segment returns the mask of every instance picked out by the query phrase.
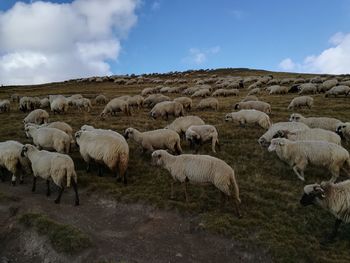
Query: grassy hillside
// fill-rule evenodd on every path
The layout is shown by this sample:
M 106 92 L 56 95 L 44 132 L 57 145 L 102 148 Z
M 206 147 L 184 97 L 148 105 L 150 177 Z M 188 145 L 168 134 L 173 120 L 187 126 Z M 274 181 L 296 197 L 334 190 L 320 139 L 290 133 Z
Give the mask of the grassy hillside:
M 265 131 L 256 126 L 243 128 L 224 122 L 225 113 L 231 112 L 234 104 L 247 94 L 248 90 L 242 90 L 239 97 L 218 98 L 221 106 L 219 111 L 192 111 L 186 114 L 198 115 L 207 123 L 217 127 L 222 148 L 215 156 L 224 160 L 234 168 L 240 188 L 243 219 L 237 219 L 233 212 L 233 205 L 228 203 L 224 208 L 220 208 L 220 193 L 212 186 L 205 187 L 206 195 L 200 199 L 201 187 L 192 185 L 189 187 L 190 203 L 186 205 L 181 185 L 176 186 L 176 200 L 169 200 L 171 179 L 167 171 L 150 166 L 150 155 L 142 156 L 139 149 L 134 143 L 130 141 L 129 185 L 125 187 L 107 172 L 103 178 L 97 177 L 97 171 L 90 174 L 85 174 L 85 165 L 76 149 L 72 154 L 78 173 L 80 186 L 86 187 L 90 191 L 108 195 L 123 202 L 137 202 L 153 204 L 161 208 L 172 209 L 197 216 L 207 229 L 240 240 L 260 245 L 269 250 L 277 262 L 350 262 L 350 227 L 342 226 L 336 243 L 323 247 L 319 242 L 325 234 L 330 232 L 334 222 L 333 217 L 320 209 L 312 207 L 300 207 L 299 202 L 304 184 L 300 181 L 289 167 L 278 159 L 274 153 L 269 153 L 258 145 L 257 140 Z M 64 83 L 55 83 L 46 85 L 22 87 L 5 87 L 0 89 L 0 99 L 6 98 L 13 93 L 32 96 L 45 96 L 49 94 L 62 94 L 66 95 L 78 93 L 91 99 L 98 94 L 104 94 L 109 98 L 125 95 L 138 94 L 143 88 L 157 85 L 153 84 L 131 85 L 117 85 L 111 82 L 89 83 L 71 81 Z M 96 105 L 90 114 L 71 109 L 67 115 L 50 115 L 50 121 L 62 120 L 68 123 L 76 130 L 85 123 L 101 128 L 113 129 L 121 133 L 128 127 L 134 127 L 144 131 L 163 127 L 173 120 L 153 120 L 148 117 L 149 109 L 136 110 L 130 118 L 121 114 L 116 117 L 108 117 L 104 122 L 97 117 L 104 107 Z M 298 111 L 303 114 L 313 116 L 329 116 L 350 121 L 349 98 L 326 98 L 322 95 L 314 95 L 314 109 Z M 20 112 L 14 103 L 10 114 L 1 114 L 0 140 L 17 140 L 23 143 L 30 142 L 25 138 L 22 121 L 26 114 Z M 287 111 L 287 106 L 295 94 L 272 96 L 264 93 L 258 97 L 272 105 L 272 122 L 286 121 L 292 112 Z M 200 76 L 219 75 L 246 76 L 271 74 L 279 78 L 297 76 L 301 74 L 276 73 L 257 71 L 224 69 L 211 72 L 199 72 L 188 75 L 188 79 Z M 307 168 L 306 173 L 306 184 L 330 179 L 330 174 L 321 169 Z M 200 153 L 214 155 L 210 150 L 210 145 L 206 145 Z M 190 152 L 187 144 L 182 142 L 184 152 Z M 168 75 L 161 75 L 161 79 L 168 79 Z M 171 94 L 172 98 L 180 95 Z M 195 99 L 194 104 L 198 103 L 199 99 Z

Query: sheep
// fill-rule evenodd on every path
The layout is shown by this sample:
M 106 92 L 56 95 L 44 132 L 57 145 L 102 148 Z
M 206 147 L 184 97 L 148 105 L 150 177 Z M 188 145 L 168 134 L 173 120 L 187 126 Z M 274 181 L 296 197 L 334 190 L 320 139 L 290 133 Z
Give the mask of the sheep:
M 50 108 L 50 102 L 48 98 L 44 98 L 40 100 L 40 108 Z
M 4 168 L 13 174 L 11 179 L 12 185 L 15 185 L 17 180 L 17 176 L 20 176 L 20 184 L 24 183 L 23 182 L 23 174 L 29 175 L 32 173 L 30 163 L 26 157 L 21 157 L 21 153 L 23 145 L 16 141 L 6 141 L 4 142 L 0 142 L 0 168 Z
M 270 128 L 272 124 L 269 117 L 266 113 L 260 111 L 254 110 L 241 110 L 237 112 L 233 112 L 225 115 L 225 121 L 232 121 L 230 122 L 238 123 L 243 126 L 243 125 L 248 124 L 254 123 L 265 129 L 269 129 Z
M 275 94 L 287 94 L 289 89 L 289 88 L 285 86 L 281 86 L 277 85 L 275 86 L 271 86 L 269 92 L 270 95 Z
M 190 147 L 194 147 L 197 143 L 200 147 L 204 142 L 211 141 L 212 145 L 212 150 L 215 154 L 216 152 L 215 148 L 216 144 L 217 144 L 220 149 L 220 146 L 218 138 L 218 133 L 216 128 L 212 125 L 191 125 L 186 131 L 185 135 L 186 139 L 186 140 L 190 142 Z M 198 152 L 198 149 L 195 151 Z
M 210 96 L 210 90 L 208 89 L 201 89 L 197 91 L 191 95 L 192 98 L 199 97 L 205 97 Z
M 98 105 L 102 105 L 106 104 L 108 100 L 106 96 L 101 94 L 97 96 L 96 96 L 95 100 L 95 104 Z
M 92 160 L 99 164 L 99 176 L 102 176 L 102 169 L 101 165 L 105 165 L 115 174 L 118 168 L 119 178 L 123 179 L 125 185 L 127 184 L 126 171 L 128 166 L 129 156 L 129 147 L 125 139 L 120 135 L 115 132 L 106 130 L 102 131 L 98 130 L 86 131 L 81 130 L 75 133 L 75 138 L 81 155 L 84 160 L 87 164 L 87 172 L 91 171 L 90 170 L 90 164 Z
M 303 195 L 299 203 L 304 206 L 312 205 L 313 204 L 318 206 L 331 213 L 336 218 L 332 233 L 328 235 L 322 243 L 333 242 L 337 234 L 338 230 L 341 223 L 350 223 L 350 210 L 349 206 L 350 202 L 350 180 L 346 180 L 335 184 L 330 182 L 321 182 L 321 184 L 310 184 L 305 186 Z
M 73 136 L 73 131 L 72 127 L 68 124 L 64 122 L 58 121 L 54 122 L 53 122 L 40 125 L 30 124 L 26 124 L 26 126 L 33 126 L 37 128 L 47 127 L 48 128 L 54 128 L 62 131 L 66 133 L 71 139 L 71 143 L 74 143 Z
M 171 101 L 164 101 L 166 102 L 161 102 L 155 105 L 150 112 L 150 116 L 155 119 L 156 119 L 159 117 L 165 118 L 167 121 L 169 115 L 173 115 L 175 117 L 184 116 L 184 110 L 182 104 L 177 102 Z
M 251 89 L 248 93 L 247 96 L 249 96 L 253 95 L 258 94 L 261 92 L 260 88 L 253 88 L 255 89 Z
M 36 98 L 28 97 L 22 97 L 19 102 L 19 110 L 23 112 L 27 112 L 27 111 L 36 109 L 36 108 L 40 107 L 40 99 Z
M 90 99 L 85 98 L 81 98 L 79 99 L 75 99 L 72 101 L 73 105 L 77 107 L 78 109 L 79 110 L 84 109 L 88 112 L 90 112 L 92 108 L 92 105 Z
M 21 97 L 20 98 L 19 94 L 12 94 L 10 97 L 11 101 L 13 102 L 17 102 L 18 103 L 19 102 Z
M 314 140 L 319 141 L 325 141 L 339 145 L 341 145 L 341 139 L 339 135 L 334 132 L 322 129 L 316 128 L 312 128 L 314 129 L 300 130 L 281 130 L 277 131 L 273 138 L 286 138 L 292 141 Z
M 0 113 L 9 112 L 10 110 L 10 101 L 8 100 L 3 100 L 1 101 L 0 102 Z
M 179 134 L 172 130 L 168 129 L 159 129 L 145 132 L 141 132 L 134 128 L 130 127 L 125 130 L 124 136 L 126 139 L 130 138 L 134 140 L 138 144 L 142 147 L 144 153 L 146 151 L 152 152 L 159 149 L 167 149 L 175 153 L 180 154 L 182 153 Z
M 58 196 L 55 200 L 56 205 L 60 203 L 61 197 L 64 190 L 65 184 L 65 180 L 67 188 L 72 184 L 75 194 L 75 205 L 78 206 L 79 204 L 79 199 L 77 185 L 77 175 L 75 171 L 74 163 L 71 157 L 67 155 L 59 153 L 55 153 L 42 150 L 41 151 L 32 145 L 27 144 L 22 147 L 21 156 L 26 157 L 30 160 L 33 172 L 33 181 L 32 192 L 35 192 L 36 186 L 37 177 L 40 177 L 46 180 L 47 187 L 47 191 L 46 195 L 50 197 L 50 179 L 60 188 Z
M 150 95 L 144 99 L 143 104 L 144 107 L 149 107 L 149 108 L 153 107 L 158 103 L 166 101 L 170 101 L 171 99 L 167 96 L 165 96 L 161 94 L 152 94 Z
M 83 99 L 83 96 L 80 94 L 76 94 L 72 95 L 70 97 L 66 98 L 67 102 L 68 102 L 69 106 L 73 106 L 74 105 L 74 101 L 76 100 Z
M 258 97 L 257 97 L 253 95 L 249 95 L 245 97 L 241 102 L 254 101 L 259 101 Z
M 276 138 L 271 140 L 271 143 L 268 149 L 269 153 L 275 151 L 279 158 L 287 163 L 292 167 L 294 172 L 300 180 L 305 181 L 304 172 L 308 164 L 320 167 L 326 167 L 331 173 L 332 177 L 329 181 L 335 182 L 339 175 L 340 169 L 343 169 L 349 176 L 350 174 L 344 167 L 346 164 L 350 169 L 350 156 L 346 149 L 336 144 L 323 141 L 293 141 L 283 138 Z
M 165 127 L 166 129 L 170 129 L 175 131 L 176 132 L 180 135 L 185 134 L 185 133 L 190 126 L 195 125 L 204 125 L 205 123 L 200 117 L 196 116 L 187 116 L 183 117 L 180 117 L 176 118 L 173 122 Z
M 267 114 L 271 114 L 271 105 L 268 103 L 260 101 L 249 101 L 245 102 L 240 102 L 236 104 L 235 104 L 234 108 L 235 110 L 240 109 L 254 109 L 263 112 Z
M 296 97 L 292 100 L 287 108 L 289 110 L 293 110 L 297 108 L 308 107 L 310 109 L 312 108 L 313 104 L 314 101 L 312 97 L 308 96 L 299 96 L 301 97 Z
M 293 113 L 290 117 L 289 121 L 293 122 L 293 121 L 297 122 L 301 122 L 305 124 L 311 128 L 319 128 L 332 131 L 336 131 L 338 125 L 342 123 L 341 121 L 335 118 L 325 117 L 310 117 L 304 118 L 301 114 Z
M 63 96 L 58 95 L 57 97 L 53 98 L 51 97 L 52 95 L 49 96 L 50 103 L 50 107 L 51 111 L 55 114 L 63 114 L 67 112 L 69 107 L 69 104 L 67 99 Z
M 29 123 L 40 124 L 47 123 L 49 118 L 49 114 L 44 110 L 41 109 L 37 109 L 31 112 L 24 118 L 23 123 L 25 124 Z
M 189 110 L 191 110 L 192 106 L 192 99 L 187 97 L 177 97 L 179 98 L 175 98 L 173 101 L 180 103 L 183 105 L 184 109 Z
M 124 113 L 125 115 L 130 116 L 131 116 L 131 113 L 127 102 L 124 101 L 117 98 L 116 98 L 114 99 L 113 99 L 109 102 L 107 104 L 104 109 L 100 115 L 101 119 L 105 119 L 103 118 L 108 114 L 115 115 L 116 112 L 120 111 Z
M 306 83 L 302 84 L 298 87 L 300 91 L 299 90 L 299 95 L 308 94 L 316 94 L 317 92 L 317 86 L 315 84 L 311 83 Z
M 142 90 L 141 95 L 142 96 L 144 96 L 156 93 L 157 91 L 157 89 L 153 88 L 146 88 Z
M 322 84 L 317 87 L 317 91 L 321 93 L 321 92 L 325 92 L 329 90 L 333 87 L 337 85 L 338 84 L 338 80 L 336 79 L 332 79 L 330 80 L 324 81 Z
M 273 137 L 279 130 L 283 130 L 286 131 L 286 130 L 290 131 L 298 129 L 298 130 L 302 130 L 309 129 L 309 128 L 306 124 L 298 122 L 280 122 L 273 124 L 269 129 L 269 130 L 264 133 L 258 140 L 259 145 L 263 147 L 265 147 L 269 146 L 270 143 L 273 138 Z
M 329 97 L 333 95 L 335 97 L 340 96 L 338 95 L 343 95 L 348 96 L 350 93 L 350 87 L 343 85 L 339 85 L 341 86 L 336 86 L 332 88 L 325 93 L 325 97 Z
M 347 141 L 350 141 L 350 122 L 344 122 L 346 123 L 341 123 L 337 125 L 336 132 L 339 136 Z
M 127 100 L 129 107 L 137 107 L 138 109 L 142 109 L 141 108 L 143 104 L 144 99 L 143 97 L 139 95 L 136 95 L 131 97 Z
M 224 161 L 214 157 L 206 155 L 200 155 L 184 154 L 177 156 L 172 155 L 163 150 L 157 150 L 152 153 L 152 164 L 158 166 L 162 167 L 169 171 L 174 180 L 171 182 L 171 198 L 174 199 L 174 194 L 173 185 L 175 180 L 185 184 L 184 185 L 184 189 L 186 201 L 188 203 L 187 186 L 187 182 L 198 184 L 206 184 L 210 183 L 220 190 L 223 195 L 232 196 L 231 187 L 234 187 L 234 204 L 237 215 L 240 219 L 239 205 L 241 201 L 239 197 L 239 189 L 235 177 L 233 169 L 226 163 Z
M 238 96 L 239 94 L 239 90 L 237 89 L 219 89 L 215 91 L 212 95 L 213 97 L 220 96 L 225 96 L 223 97 L 232 96 Z
M 198 110 L 209 109 L 218 110 L 219 106 L 219 101 L 215 98 L 205 98 L 207 99 L 203 99 L 198 103 L 197 108 Z

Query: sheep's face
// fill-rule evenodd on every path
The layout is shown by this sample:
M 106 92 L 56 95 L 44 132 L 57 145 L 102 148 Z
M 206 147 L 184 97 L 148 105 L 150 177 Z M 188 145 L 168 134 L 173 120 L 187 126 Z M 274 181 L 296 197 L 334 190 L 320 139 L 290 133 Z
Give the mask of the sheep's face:
M 290 117 L 289 121 L 294 122 L 292 121 L 296 122 L 299 122 L 301 118 L 301 115 L 299 114 L 292 114 Z
M 152 153 L 152 165 L 157 166 L 162 166 L 163 162 L 163 154 L 161 150 L 157 150 Z
M 336 133 L 342 138 L 344 139 L 344 136 L 343 129 L 347 128 L 346 127 L 346 125 L 344 125 L 340 124 L 342 125 L 338 125 L 336 129 Z
M 230 114 L 226 114 L 225 117 L 225 121 L 228 122 L 229 121 L 233 121 L 233 116 Z
M 27 157 L 28 148 L 25 144 L 22 148 L 21 155 L 23 157 Z
M 81 138 L 82 132 L 83 131 L 78 131 L 75 133 L 76 145 L 79 146 L 80 136 Z
M 240 109 L 240 106 L 238 102 L 237 104 L 235 104 L 234 108 L 235 110 Z
M 25 127 L 25 132 L 26 136 L 28 139 L 31 138 L 30 131 L 30 127 L 28 126 Z
M 125 130 L 124 137 L 126 139 L 127 139 L 131 137 L 132 139 L 134 132 L 132 128 L 128 128 Z
M 310 205 L 315 203 L 316 199 L 324 199 L 325 197 L 325 192 L 323 188 L 318 184 L 312 184 L 310 185 L 306 185 L 304 188 L 304 193 L 300 201 L 300 204 L 304 206 Z
M 284 140 L 280 138 L 275 138 L 277 139 L 272 139 L 269 148 L 268 146 L 268 151 L 271 152 L 276 151 L 276 148 L 284 145 L 285 143 L 285 141 Z

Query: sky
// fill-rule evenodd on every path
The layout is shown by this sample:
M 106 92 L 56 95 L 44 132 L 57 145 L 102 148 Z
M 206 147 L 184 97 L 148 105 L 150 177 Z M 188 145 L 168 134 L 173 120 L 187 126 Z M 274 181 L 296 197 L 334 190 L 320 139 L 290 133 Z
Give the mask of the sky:
M 138 74 L 158 72 L 183 71 L 190 69 L 240 67 L 278 71 L 343 74 L 350 73 L 350 0 L 263 0 L 80 0 L 22 1 L 0 0 L 0 84 L 35 84 L 83 77 L 119 74 Z

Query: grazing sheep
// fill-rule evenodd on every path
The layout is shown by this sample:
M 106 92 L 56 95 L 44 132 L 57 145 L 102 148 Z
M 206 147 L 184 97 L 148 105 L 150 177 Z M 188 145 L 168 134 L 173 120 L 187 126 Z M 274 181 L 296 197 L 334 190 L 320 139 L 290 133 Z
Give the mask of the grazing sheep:
M 69 101 L 63 96 L 58 95 L 58 96 L 54 98 L 50 97 L 53 95 L 50 95 L 49 98 L 50 102 L 50 106 L 51 110 L 54 114 L 63 114 L 67 112 L 69 107 Z
M 255 89 L 251 89 L 248 93 L 247 95 L 249 96 L 257 94 L 259 94 L 261 90 L 259 89 L 261 88 L 253 88 Z
M 320 184 L 309 184 L 304 187 L 304 193 L 300 201 L 301 205 L 305 206 L 313 204 L 318 206 L 331 213 L 336 219 L 332 233 L 328 235 L 325 241 L 333 241 L 337 234 L 338 229 L 342 222 L 346 223 L 350 223 L 350 180 L 346 180 L 335 184 L 330 182 L 323 182 Z
M 131 117 L 131 113 L 127 102 L 119 99 L 117 98 L 115 98 L 108 102 L 104 109 L 100 115 L 100 116 L 103 120 L 105 116 L 109 114 L 111 115 L 115 115 L 117 111 L 118 112 L 122 112 L 126 115 Z
M 346 149 L 336 144 L 323 141 L 293 141 L 283 138 L 277 138 L 272 140 L 268 150 L 270 152 L 276 151 L 277 156 L 282 160 L 288 163 L 293 169 L 293 170 L 300 180 L 305 181 L 304 175 L 304 171 L 309 163 L 310 164 L 319 167 L 326 167 L 332 174 L 331 182 L 335 182 L 339 175 L 340 169 L 343 169 L 350 176 L 349 172 L 344 167 L 346 164 L 350 169 L 350 156 Z
M 192 98 L 199 97 L 205 97 L 210 96 L 210 92 L 211 93 L 209 89 L 201 89 L 195 92 L 195 93 L 191 95 Z
M 142 147 L 144 153 L 146 151 L 152 152 L 159 149 L 168 149 L 174 153 L 181 154 L 182 152 L 180 141 L 180 137 L 179 134 L 172 130 L 168 129 L 159 129 L 145 132 L 141 132 L 134 128 L 129 127 L 125 131 L 124 136 L 126 139 L 130 138 L 134 140 L 138 144 Z
M 166 101 L 171 101 L 170 97 L 162 95 L 163 94 L 151 94 L 146 98 L 144 99 L 143 104 L 144 107 L 149 107 L 149 108 L 153 107 L 158 103 Z
M 66 133 L 71 139 L 71 143 L 74 143 L 73 136 L 73 131 L 72 127 L 68 124 L 64 122 L 58 121 L 54 122 L 53 122 L 40 125 L 32 124 L 26 124 L 26 126 L 30 125 L 35 127 L 38 128 L 46 127 L 49 128 L 54 128 L 62 131 Z
M 219 101 L 215 98 L 205 98 L 207 99 L 203 99 L 198 103 L 197 108 L 199 110 L 208 109 L 212 109 L 217 111 L 219 107 Z
M 17 176 L 20 176 L 20 183 L 23 183 L 23 174 L 29 175 L 32 173 L 30 163 L 27 158 L 21 156 L 21 153 L 23 145 L 16 141 L 6 141 L 4 142 L 0 142 L 0 168 L 4 168 L 12 173 L 12 177 L 11 181 L 14 186 L 16 184 Z
M 129 147 L 126 141 L 123 137 L 118 134 L 120 136 L 113 135 L 111 131 L 107 131 L 103 132 L 96 130 L 91 131 L 79 131 L 75 133 L 76 142 L 79 146 L 79 150 L 82 157 L 87 164 L 87 171 L 90 172 L 90 163 L 94 161 L 99 164 L 99 175 L 102 176 L 102 165 L 106 165 L 114 174 L 118 169 L 119 177 L 123 179 L 125 185 L 127 184 L 126 171 L 128 166 L 129 156 Z
M 309 129 L 309 127 L 303 123 L 297 122 L 279 122 L 274 124 L 273 124 L 268 131 L 265 132 L 258 140 L 259 145 L 263 147 L 265 147 L 269 146 L 270 143 L 273 138 L 273 137 L 279 130 L 283 130 L 286 131 L 286 130 L 290 131 L 298 129 L 301 130 Z
M 146 88 L 142 90 L 141 95 L 141 96 L 145 97 L 144 96 L 156 93 L 158 90 L 159 89 L 153 88 Z
M 76 99 L 72 100 L 73 106 L 76 106 L 77 107 L 79 111 L 83 109 L 84 109 L 88 112 L 90 112 L 92 108 L 92 105 L 90 99 L 84 98 L 79 98 L 81 99 Z
M 289 89 L 289 88 L 285 86 L 281 86 L 277 85 L 275 86 L 271 86 L 269 90 L 269 93 L 270 95 L 275 94 L 287 94 Z
M 329 97 L 332 96 L 336 97 L 340 95 L 343 95 L 348 96 L 350 92 L 350 87 L 343 85 L 339 85 L 341 86 L 336 86 L 332 88 L 326 92 L 325 97 Z
M 106 96 L 101 94 L 97 96 L 96 96 L 95 100 L 95 104 L 99 105 L 103 105 L 107 103 L 108 100 Z
M 259 101 L 258 97 L 257 97 L 253 95 L 249 95 L 245 97 L 241 102 L 254 101 Z
M 50 108 L 50 102 L 48 98 L 44 98 L 40 100 L 40 108 Z
M 216 144 L 220 147 L 218 137 L 218 133 L 216 128 L 212 125 L 192 125 L 186 130 L 185 137 L 186 135 L 186 140 L 190 142 L 190 146 L 193 147 L 197 145 L 201 146 L 204 142 L 211 141 L 212 145 L 212 150 L 215 154 L 216 152 L 215 148 Z M 196 152 L 198 152 L 198 149 L 196 149 Z
M 143 97 L 139 95 L 136 95 L 131 97 L 127 100 L 129 107 L 137 107 L 138 109 L 142 109 L 141 108 L 143 104 L 144 99 Z
M 17 102 L 18 103 L 19 102 L 21 97 L 20 98 L 19 94 L 12 94 L 10 97 L 11 101 L 13 102 Z
M 304 83 L 299 86 L 299 95 L 308 94 L 316 94 L 317 92 L 317 86 L 315 84 L 311 83 Z
M 350 122 L 345 122 L 347 123 L 342 123 L 337 125 L 336 132 L 339 136 L 347 141 L 350 141 Z
M 324 82 L 320 85 L 317 88 L 318 92 L 325 92 L 329 90 L 333 87 L 337 85 L 338 84 L 338 80 L 336 79 L 330 79 L 332 80 L 328 80 Z
M 293 122 L 301 122 L 305 124 L 311 128 L 319 128 L 332 131 L 336 131 L 338 125 L 342 123 L 341 121 L 335 118 L 325 117 L 310 117 L 304 118 L 301 114 L 293 113 L 290 117 L 289 121 Z
M 234 192 L 234 204 L 237 215 L 240 219 L 241 215 L 239 209 L 239 205 L 241 201 L 239 197 L 239 189 L 235 177 L 233 169 L 226 163 L 222 160 L 206 155 L 199 155 L 185 154 L 177 156 L 172 155 L 163 150 L 157 150 L 152 153 L 152 163 L 155 165 L 160 166 L 169 171 L 174 181 L 179 181 L 180 183 L 184 183 L 184 188 L 186 200 L 188 202 L 187 187 L 187 182 L 195 184 L 206 184 L 210 183 L 220 190 L 222 194 L 232 197 L 232 193 L 231 189 L 233 186 Z M 171 187 L 171 198 L 174 198 L 173 186 L 174 182 L 172 180 Z
M 150 112 L 150 116 L 155 119 L 156 119 L 159 117 L 166 118 L 164 119 L 168 120 L 168 116 L 171 115 L 175 117 L 184 116 L 184 109 L 181 103 L 176 102 L 172 101 L 164 101 L 166 102 L 161 102 L 155 105 Z
M 173 122 L 165 127 L 166 129 L 170 129 L 175 131 L 176 132 L 180 135 L 185 134 L 185 133 L 190 126 L 195 125 L 204 125 L 205 123 L 200 117 L 196 116 L 183 116 L 185 117 L 180 117 L 176 118 Z
M 10 110 L 10 101 L 8 100 L 3 100 L 1 101 L 0 102 L 0 113 L 9 112 Z
M 220 96 L 225 96 L 223 97 L 232 96 L 238 96 L 239 94 L 239 90 L 237 89 L 219 89 L 215 91 L 212 95 L 213 97 Z
M 290 103 L 287 109 L 289 110 L 293 110 L 297 108 L 308 107 L 310 109 L 311 109 L 313 105 L 313 101 L 314 101 L 312 97 L 308 96 L 301 96 L 299 97 L 295 97 Z
M 27 97 L 22 97 L 19 102 L 19 110 L 23 112 L 31 111 L 35 109 L 40 107 L 40 100 L 39 98 Z
M 225 115 L 225 121 L 230 121 L 235 123 L 239 123 L 242 127 L 246 124 L 257 124 L 261 127 L 265 129 L 269 129 L 270 128 L 272 124 L 269 117 L 266 113 L 260 111 L 254 110 L 241 110 L 237 112 L 233 112 Z
M 192 106 L 192 99 L 187 97 L 177 97 L 179 98 L 175 98 L 173 101 L 180 103 L 183 105 L 184 109 L 189 110 L 191 110 Z
M 273 138 L 286 138 L 292 141 L 314 140 L 317 141 L 325 141 L 339 145 L 341 145 L 341 139 L 339 135 L 334 132 L 327 130 L 316 128 L 312 129 L 302 130 L 291 130 L 293 131 L 285 130 L 280 130 L 275 134 Z
M 27 138 L 32 138 L 35 145 L 41 149 L 50 150 L 55 150 L 56 152 L 68 154 L 70 150 L 70 146 L 72 139 L 68 134 L 58 129 L 54 128 L 42 127 L 38 128 L 31 125 L 26 125 L 25 131 Z
M 49 114 L 44 110 L 40 109 L 36 109 L 28 114 L 23 121 L 24 124 L 30 123 L 39 124 L 47 123 L 49 118 Z
M 46 180 L 47 186 L 47 196 L 50 196 L 50 179 L 60 188 L 58 196 L 55 201 L 56 204 L 59 204 L 65 185 L 69 188 L 71 183 L 75 192 L 75 205 L 78 206 L 79 204 L 79 199 L 77 185 L 77 175 L 75 171 L 74 163 L 70 156 L 64 154 L 58 153 L 49 152 L 44 150 L 41 151 L 32 145 L 27 144 L 22 147 L 21 155 L 26 157 L 30 160 L 34 176 L 33 181 L 32 192 L 35 192 L 36 186 L 37 177 L 40 177 Z
M 268 103 L 260 101 L 248 101 L 246 102 L 240 102 L 236 104 L 235 104 L 234 108 L 235 110 L 240 109 L 254 109 L 263 112 L 267 114 L 270 114 L 271 112 L 271 105 Z

